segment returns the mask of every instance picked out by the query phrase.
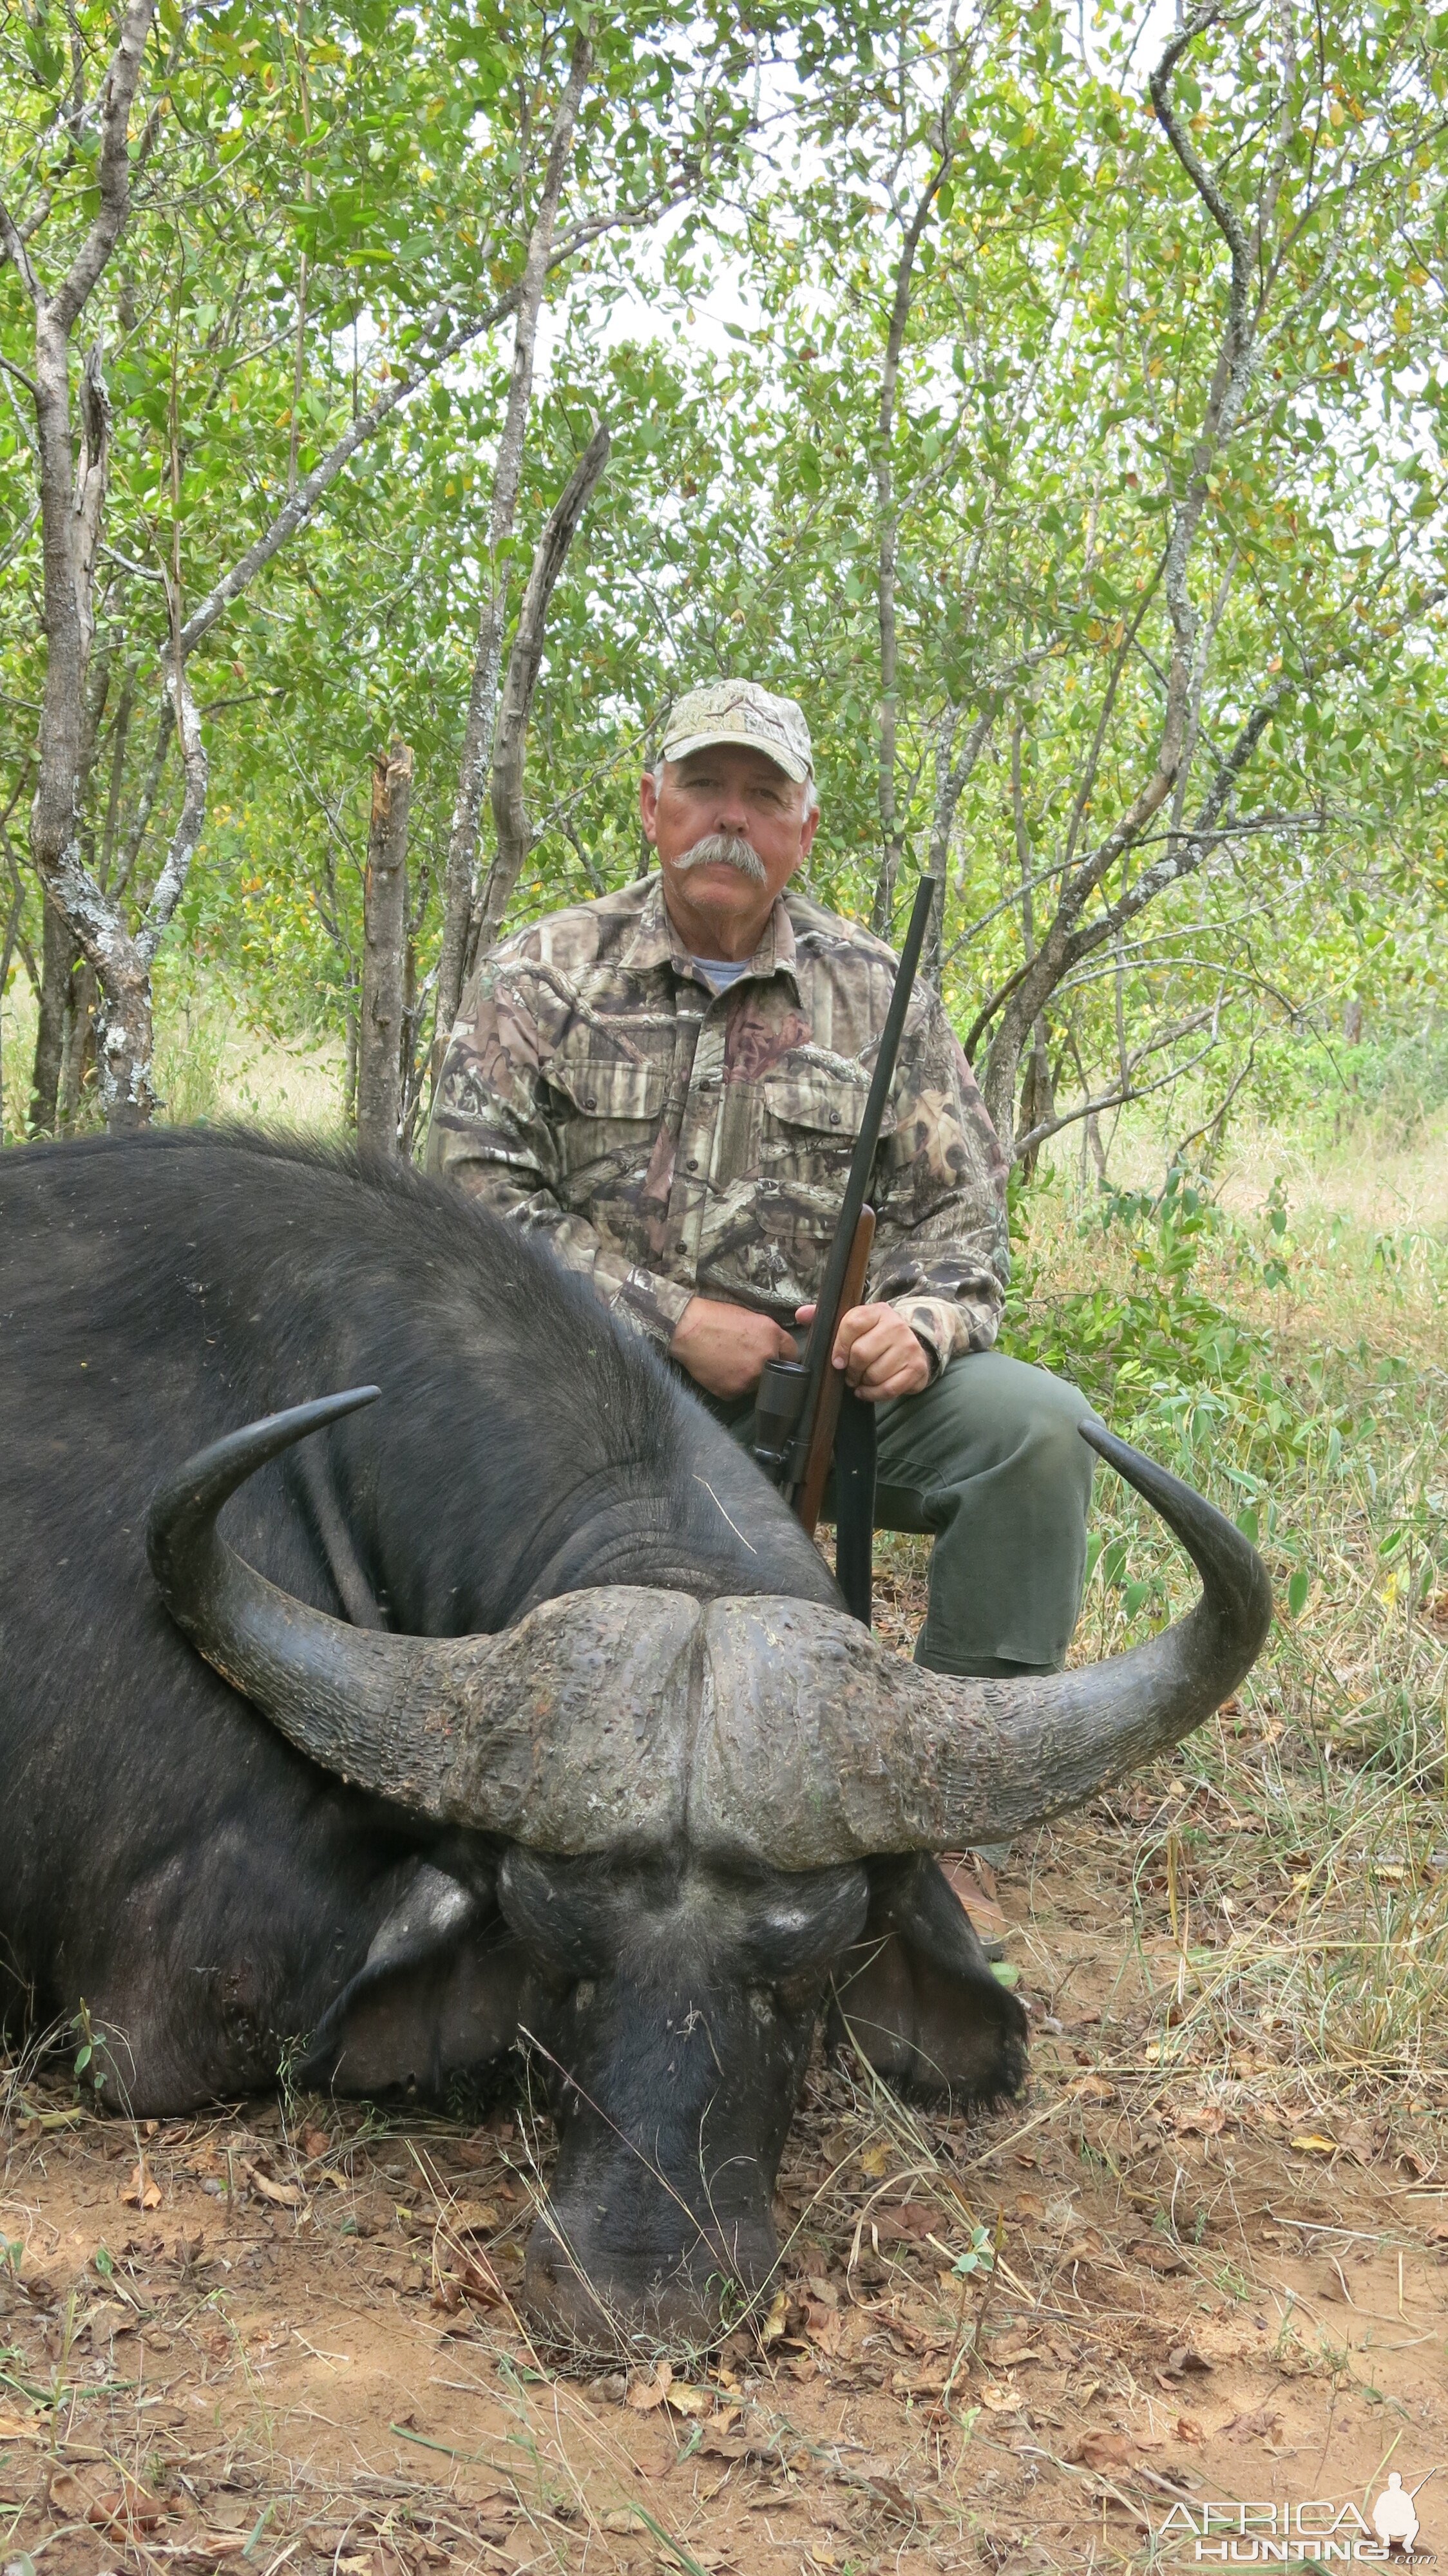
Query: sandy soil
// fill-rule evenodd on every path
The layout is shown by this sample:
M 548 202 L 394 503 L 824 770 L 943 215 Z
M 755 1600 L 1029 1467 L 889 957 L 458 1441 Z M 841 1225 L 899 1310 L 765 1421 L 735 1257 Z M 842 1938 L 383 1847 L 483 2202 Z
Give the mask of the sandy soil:
M 511 2304 L 539 2174 L 525 2104 L 503 2104 L 482 2127 L 322 2105 L 247 2105 L 207 2123 L 100 2124 L 43 2081 L 23 2087 L 4 2141 L 0 2233 L 14 2251 L 0 2282 L 0 2564 L 64 2575 L 172 2565 L 378 2576 L 432 2567 L 777 2572 L 1194 2564 L 1183 2503 L 1324 2498 L 1368 2511 L 1391 2463 L 1421 2494 L 1422 2543 L 1448 2549 L 1448 2184 L 1427 2099 L 1335 2114 L 1264 2057 L 1174 2070 L 1163 2066 L 1161 2001 L 1177 1961 L 1168 1933 L 1127 1942 L 1131 1815 L 1101 1807 L 1016 1855 L 994 1891 L 1037 2028 L 1029 2095 L 982 2123 L 907 2110 L 820 2061 L 780 2179 L 786 2252 L 773 2305 L 711 2356 L 669 2369 L 649 2353 L 582 2365 L 536 2349 Z M 957 2271 L 984 2229 L 989 2259 Z

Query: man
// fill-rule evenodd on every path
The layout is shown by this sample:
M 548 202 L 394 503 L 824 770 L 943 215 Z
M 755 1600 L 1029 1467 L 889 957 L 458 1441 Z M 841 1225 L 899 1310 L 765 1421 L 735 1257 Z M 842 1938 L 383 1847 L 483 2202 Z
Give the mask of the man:
M 639 803 L 660 872 L 624 890 L 552 915 L 500 944 L 477 968 L 445 1058 L 428 1144 L 428 1165 L 550 1245 L 609 1308 L 645 1333 L 741 1439 L 749 1440 L 754 1390 L 768 1358 L 792 1355 L 821 1281 L 896 965 L 883 943 L 790 890 L 820 819 L 809 735 L 801 707 L 746 680 L 694 689 L 677 704 Z M 915 989 L 870 1192 L 878 1219 L 867 1301 L 841 1319 L 832 1360 L 877 1411 L 879 1525 L 934 1535 L 928 1611 L 916 1659 L 956 1676 L 1059 1669 L 1079 1610 L 1092 1456 L 1075 1429 L 1090 1408 L 1070 1386 L 993 1350 L 1008 1269 L 1003 1156 L 939 999 Z

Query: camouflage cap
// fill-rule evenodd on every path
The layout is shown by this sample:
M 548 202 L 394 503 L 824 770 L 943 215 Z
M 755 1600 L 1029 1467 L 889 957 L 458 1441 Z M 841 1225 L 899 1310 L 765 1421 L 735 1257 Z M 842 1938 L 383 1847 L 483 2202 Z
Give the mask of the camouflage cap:
M 752 680 L 725 679 L 693 689 L 677 702 L 666 724 L 660 749 L 662 758 L 672 762 L 715 744 L 736 744 L 761 750 L 797 784 L 813 776 L 812 746 L 804 712 L 796 701 L 773 694 Z

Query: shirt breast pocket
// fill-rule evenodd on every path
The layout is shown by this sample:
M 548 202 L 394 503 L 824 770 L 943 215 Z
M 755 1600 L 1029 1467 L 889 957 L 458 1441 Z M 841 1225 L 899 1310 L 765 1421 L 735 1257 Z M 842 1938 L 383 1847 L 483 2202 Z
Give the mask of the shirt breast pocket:
M 857 1084 L 836 1073 L 813 1067 L 779 1071 L 765 1076 L 762 1085 L 761 1179 L 781 1196 L 789 1225 L 799 1232 L 831 1232 L 837 1223 L 851 1157 L 862 1127 L 868 1094 L 868 1080 L 862 1076 Z M 882 1134 L 894 1125 L 887 1106 Z
M 544 1070 L 553 1099 L 553 1121 L 563 1179 L 570 1184 L 641 1176 L 648 1166 L 665 1103 L 669 1068 L 660 1062 L 566 1056 L 561 1053 Z

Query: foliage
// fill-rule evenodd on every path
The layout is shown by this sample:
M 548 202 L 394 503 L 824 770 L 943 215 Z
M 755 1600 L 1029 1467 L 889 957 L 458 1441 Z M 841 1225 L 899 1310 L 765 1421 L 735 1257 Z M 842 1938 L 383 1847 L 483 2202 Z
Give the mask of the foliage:
M 823 899 L 867 917 L 938 845 L 941 781 L 964 769 L 945 834 L 944 990 L 964 1034 L 1041 940 L 1064 862 L 1120 820 L 1152 764 L 1169 642 L 1162 535 L 1195 470 L 1228 297 L 1224 245 L 1153 112 L 1125 20 L 994 0 L 975 17 L 896 24 L 863 0 L 822 17 L 685 13 L 651 0 L 604 22 L 560 222 L 576 246 L 557 276 L 511 551 L 516 579 L 596 414 L 613 427 L 613 457 L 555 598 L 529 758 L 535 842 L 515 918 L 626 879 L 640 863 L 631 774 L 663 706 L 686 679 L 742 666 L 803 696 L 817 739 L 826 811 L 812 878 Z M 1339 0 L 1325 18 L 1263 7 L 1203 27 L 1173 79 L 1186 128 L 1258 230 L 1259 344 L 1249 399 L 1206 479 L 1189 585 L 1200 655 L 1190 774 L 1088 905 L 1088 929 L 1164 850 L 1179 855 L 1214 764 L 1271 701 L 1238 789 L 1185 879 L 1066 974 L 1036 1024 L 1029 1115 L 1208 1067 L 1209 1097 L 1264 1107 L 1355 1011 L 1386 1056 L 1438 1007 L 1443 896 L 1442 481 L 1443 21 Z M 173 754 L 140 845 L 167 633 L 166 573 L 186 614 L 400 372 L 514 278 L 568 29 L 535 13 L 308 6 L 294 21 L 234 4 L 162 18 L 146 76 L 157 127 L 98 312 L 115 421 L 83 832 L 99 874 L 144 904 L 180 801 Z M 278 1029 L 341 1029 L 355 1008 L 368 752 L 398 733 L 415 745 L 412 934 L 425 988 L 486 562 L 491 473 L 511 362 L 506 314 L 391 412 L 198 648 L 194 674 L 212 760 L 212 811 L 172 943 Z M 23 893 L 8 973 L 38 954 L 39 913 L 19 843 L 41 680 L 25 391 L 12 372 L 0 405 L 0 799 Z M 64 112 L 74 62 L 57 13 L 36 6 L 0 42 L 10 196 L 55 201 L 37 239 L 52 262 L 86 214 L 87 146 Z M 112 18 L 98 2 L 72 19 L 92 87 Z M 23 365 L 22 301 L 0 270 L 0 351 Z M 881 375 L 903 277 L 906 308 L 892 408 Z M 895 668 L 885 688 L 882 581 L 889 536 Z
M 1400 1626 L 1443 1598 L 1448 1574 L 1448 1509 L 1439 1369 L 1383 1332 L 1384 1309 L 1427 1315 L 1436 1340 L 1448 1291 L 1448 1260 L 1440 1237 L 1295 1218 L 1280 1177 L 1254 1219 L 1233 1216 L 1177 1165 L 1159 1194 L 1114 1192 L 1073 1216 L 1062 1182 L 1031 1194 L 1027 1249 L 1006 1319 L 1005 1340 L 1015 1354 L 1074 1378 L 1117 1430 L 1218 1500 L 1265 1552 L 1289 1627 L 1312 1606 L 1320 1622 L 1359 1599 L 1364 1552 L 1390 1622 Z M 1162 1619 L 1186 1578 L 1178 1556 L 1147 1509 L 1107 1489 L 1099 1493 L 1087 1572 L 1103 1642 Z M 1417 1762 L 1417 1722 L 1390 1691 L 1380 1714 L 1386 1744 L 1406 1735 L 1409 1764 Z M 1379 1309 L 1371 1332 L 1358 1309 L 1366 1297 Z M 1354 1526 L 1350 1545 L 1336 1533 L 1344 1521 Z M 1304 1306 L 1315 1327 L 1304 1347 Z

